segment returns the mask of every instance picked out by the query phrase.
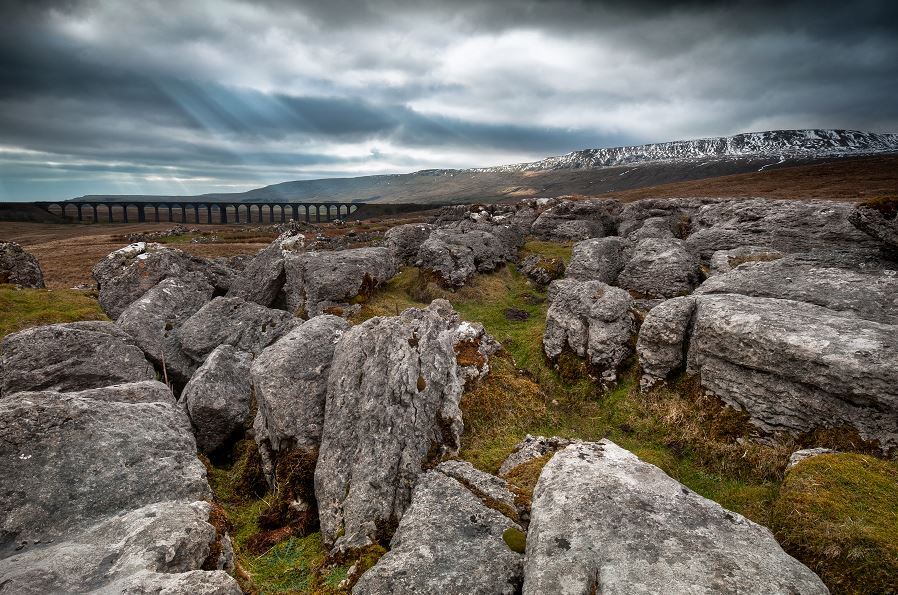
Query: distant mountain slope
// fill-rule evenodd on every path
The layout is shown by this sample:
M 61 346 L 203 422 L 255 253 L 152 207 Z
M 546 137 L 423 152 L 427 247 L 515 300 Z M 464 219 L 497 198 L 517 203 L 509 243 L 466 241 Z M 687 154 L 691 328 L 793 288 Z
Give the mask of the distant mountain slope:
M 462 170 L 427 170 L 406 174 L 383 175 L 291 181 L 238 193 L 207 194 L 194 197 L 168 196 L 127 196 L 89 195 L 80 200 L 168 202 L 196 200 L 239 202 L 301 201 L 306 202 L 385 202 L 439 204 L 495 201 L 533 196 L 594 195 L 666 184 L 808 164 L 829 160 L 898 153 L 898 134 L 881 134 L 840 130 L 789 130 L 740 134 L 735 136 L 603 149 L 588 149 L 531 163 Z
M 898 152 L 898 134 L 882 134 L 845 130 L 810 129 L 806 130 L 786 130 L 746 133 L 730 136 L 612 148 L 579 150 L 562 156 L 552 157 L 536 162 L 477 169 L 471 171 L 486 172 L 540 171 L 564 169 L 586 169 L 652 162 L 709 159 L 750 158 L 812 159 L 880 154 Z

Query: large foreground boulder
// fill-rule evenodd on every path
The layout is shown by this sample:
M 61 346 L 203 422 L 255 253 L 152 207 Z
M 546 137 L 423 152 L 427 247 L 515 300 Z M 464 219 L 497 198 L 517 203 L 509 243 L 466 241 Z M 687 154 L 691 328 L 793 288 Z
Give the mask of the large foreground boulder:
M 523 579 L 523 553 L 511 548 L 524 536 L 520 525 L 497 509 L 513 498 L 502 481 L 476 470 L 467 463 L 453 461 L 454 466 L 462 469 L 445 468 L 446 462 L 421 476 L 412 494 L 410 507 L 403 516 L 390 543 L 390 551 L 362 576 L 353 590 L 354 595 L 431 593 L 449 595 L 511 595 L 518 593 Z
M 114 321 L 132 303 L 165 278 L 183 276 L 193 271 L 204 275 L 216 291 L 223 294 L 229 289 L 234 271 L 223 265 L 190 255 L 182 251 L 153 243 L 138 242 L 113 252 L 94 266 L 92 273 L 98 285 L 99 293 L 98 300 L 105 313 Z
M 240 593 L 235 581 L 224 572 L 202 572 L 217 531 L 208 523 L 211 493 L 202 463 L 197 459 L 194 440 L 187 417 L 165 384 L 149 381 L 71 392 L 20 392 L 0 398 L 0 473 L 11 488 L 0 493 L 0 593 L 94 592 L 142 592 L 149 585 L 175 592 L 218 593 Z
M 214 289 L 208 282 L 205 276 L 199 273 L 189 273 L 183 276 L 164 279 L 133 302 L 118 317 L 117 324 L 130 335 L 146 355 L 169 380 L 182 385 L 187 382 L 194 367 L 192 360 L 184 355 L 180 348 L 179 329 L 182 324 L 212 299 Z
M 814 573 L 784 552 L 767 529 L 696 494 L 662 472 L 608 440 L 597 443 L 574 444 L 555 454 L 544 468 L 535 489 L 526 548 L 524 594 L 565 593 L 751 593 L 828 594 L 828 590 Z
M 321 447 L 315 474 L 315 488 L 324 543 L 337 551 L 357 550 L 378 542 L 387 543 L 410 502 L 412 489 L 424 466 L 457 452 L 463 426 L 459 401 L 472 368 L 485 371 L 491 342 L 480 326 L 462 322 L 446 300 L 436 300 L 426 309 L 410 309 L 395 317 L 375 317 L 346 331 L 337 343 L 328 382 Z
M 195 434 L 197 446 L 202 453 L 211 454 L 229 444 L 248 420 L 253 392 L 250 371 L 252 355 L 224 343 L 215 349 L 191 378 L 180 395 L 181 402 L 186 406 Z
M 555 358 L 568 349 L 578 356 L 585 358 L 602 372 L 605 380 L 615 380 L 616 371 L 633 351 L 632 338 L 636 328 L 631 308 L 635 305 L 633 298 L 624 290 L 604 284 L 600 281 L 578 281 L 565 279 L 553 283 L 552 304 L 548 309 L 542 347 L 549 358 Z
M 351 307 L 367 300 L 377 286 L 393 277 L 396 272 L 395 263 L 387 247 L 369 247 L 326 252 L 313 252 L 289 254 L 285 261 L 286 280 L 285 284 L 286 306 L 290 312 L 309 318 L 325 313 L 349 314 Z
M 617 284 L 621 287 L 646 297 L 657 298 L 669 298 L 690 293 L 701 280 L 701 273 L 699 263 L 687 250 L 684 241 L 673 238 L 650 238 L 639 241 L 633 250 L 632 255 L 618 277 Z
M 301 250 L 304 245 L 304 237 L 299 231 L 298 226 L 284 232 L 267 247 L 261 251 L 246 264 L 240 273 L 235 276 L 227 295 L 231 297 L 236 297 L 265 306 L 271 306 L 284 301 L 282 292 L 285 281 L 284 261 L 287 254 Z
M 134 381 L 155 379 L 155 371 L 131 336 L 111 322 L 83 321 L 37 327 L 10 334 L 2 342 L 0 357 L 1 395 L 5 396 L 15 392 L 32 390 L 75 391 Z
M 699 375 L 702 386 L 731 406 L 747 411 L 753 423 L 765 433 L 802 433 L 821 428 L 853 428 L 866 440 L 877 441 L 884 452 L 898 447 L 898 326 L 860 319 L 851 313 L 844 313 L 802 302 L 728 294 L 691 296 L 665 302 L 650 312 L 640 331 L 637 348 L 649 385 L 681 366 L 685 354 L 688 373 Z
M 343 318 L 331 315 L 320 315 L 294 328 L 263 351 L 252 364 L 252 376 L 258 407 L 255 427 L 255 439 L 263 456 L 269 481 L 274 484 L 272 461 L 281 453 L 297 449 L 305 460 L 313 461 L 317 459 L 325 413 L 325 403 L 328 378 L 336 344 L 350 326 Z
M 0 284 L 13 284 L 33 288 L 41 288 L 45 287 L 42 271 L 38 262 L 34 256 L 22 249 L 20 245 L 14 242 L 0 242 Z

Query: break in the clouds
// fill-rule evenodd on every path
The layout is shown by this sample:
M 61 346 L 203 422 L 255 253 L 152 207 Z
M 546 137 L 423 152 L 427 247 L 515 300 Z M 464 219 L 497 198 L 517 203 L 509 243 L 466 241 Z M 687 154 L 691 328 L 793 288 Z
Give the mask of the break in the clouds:
M 240 190 L 284 180 L 490 165 L 532 160 L 577 149 L 700 137 L 779 128 L 850 128 L 874 131 L 898 131 L 898 10 L 894 2 L 577 2 L 573 1 L 413 2 L 297 2 L 68 0 L 57 1 L 4 2 L 0 11 L 0 200 L 60 199 L 87 193 L 178 194 Z

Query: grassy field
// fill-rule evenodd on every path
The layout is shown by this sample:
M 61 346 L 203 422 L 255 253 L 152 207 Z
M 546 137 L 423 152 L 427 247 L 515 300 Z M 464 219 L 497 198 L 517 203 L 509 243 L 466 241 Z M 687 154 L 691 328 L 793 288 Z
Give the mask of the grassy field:
M 95 299 L 81 291 L 63 289 L 48 290 L 44 289 L 18 289 L 12 285 L 0 285 L 0 338 L 10 333 L 36 326 L 83 320 L 108 320 Z

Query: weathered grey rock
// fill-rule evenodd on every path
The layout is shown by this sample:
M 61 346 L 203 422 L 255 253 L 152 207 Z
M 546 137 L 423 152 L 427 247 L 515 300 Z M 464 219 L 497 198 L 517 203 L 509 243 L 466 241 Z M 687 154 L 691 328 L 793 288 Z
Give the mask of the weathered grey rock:
M 118 326 L 128 333 L 151 361 L 172 381 L 182 385 L 189 379 L 194 367 L 194 362 L 180 351 L 179 326 L 212 299 L 214 289 L 207 281 L 205 276 L 198 273 L 189 273 L 181 277 L 172 277 L 164 279 L 133 302 L 122 312 L 117 321 Z
M 417 262 L 424 270 L 433 273 L 446 285 L 452 287 L 461 287 L 477 272 L 489 272 L 506 262 L 507 246 L 493 233 L 480 229 L 461 230 L 455 229 L 437 229 L 431 233 L 427 240 L 423 243 L 418 253 Z
M 0 284 L 13 284 L 33 288 L 45 288 L 41 267 L 36 258 L 25 250 L 18 244 L 14 242 L 0 242 Z
M 481 348 L 490 343 L 480 326 L 461 322 L 446 300 L 435 300 L 427 309 L 408 309 L 399 316 L 373 318 L 344 332 L 336 347 L 329 376 L 320 454 L 315 472 L 315 493 L 318 502 L 322 533 L 327 546 L 343 552 L 389 538 L 410 501 L 412 488 L 424 465 L 457 453 L 463 425 L 458 404 L 468 375 L 464 367 L 487 369 L 487 356 Z
M 396 273 L 395 263 L 387 247 L 368 247 L 327 252 L 313 252 L 290 254 L 285 259 L 286 280 L 285 285 L 286 303 L 288 311 L 301 314 L 310 318 L 325 313 L 337 313 L 334 311 L 324 312 L 332 308 L 346 310 L 350 305 L 360 303 L 368 299 L 377 286 L 393 277 Z
M 866 205 L 856 205 L 851 211 L 848 216 L 850 223 L 879 242 L 881 248 L 886 255 L 892 259 L 898 260 L 898 213 L 898 199 L 894 199 L 890 205 L 884 205 L 880 208 L 876 208 Z
M 565 273 L 565 266 L 563 261 L 559 258 L 551 258 L 543 256 L 539 254 L 532 254 L 523 260 L 520 265 L 519 270 L 529 278 L 534 283 L 538 285 L 547 285 L 554 280 L 562 277 Z
M 675 223 L 670 217 L 651 217 L 646 219 L 640 227 L 627 235 L 628 239 L 637 242 L 644 239 L 654 238 L 657 239 L 668 239 L 676 237 L 674 233 Z
M 670 298 L 690 293 L 701 280 L 701 273 L 699 263 L 686 249 L 685 243 L 678 239 L 661 239 L 650 238 L 641 241 L 636 245 L 628 262 L 618 277 L 617 282 L 619 286 L 646 296 Z
M 731 272 L 730 271 L 742 264 L 750 262 L 766 262 L 776 260 L 783 257 L 783 253 L 769 248 L 754 246 L 744 246 L 729 250 L 719 250 L 714 252 L 710 260 L 710 276 Z
M 837 452 L 831 449 L 818 447 L 819 448 L 813 448 L 803 449 L 796 451 L 791 454 L 787 465 L 786 470 L 790 470 L 804 460 L 823 454 L 831 454 Z
M 611 235 L 615 232 L 617 225 L 617 216 L 620 211 L 620 202 L 612 200 L 605 200 L 594 199 L 578 201 L 565 200 L 543 211 L 533 223 L 531 227 L 531 234 L 544 239 L 559 241 L 577 241 L 586 239 Z
M 662 199 L 643 199 L 623 204 L 619 215 L 618 234 L 623 237 L 627 237 L 637 232 L 649 219 L 662 219 L 666 221 L 674 236 L 682 239 L 688 235 L 691 225 L 691 220 L 702 206 L 708 204 L 718 203 L 721 199 L 709 198 L 664 198 Z M 650 230 L 658 223 L 651 223 Z
M 384 235 L 384 244 L 388 249 L 397 263 L 408 264 L 414 264 L 417 260 L 418 251 L 434 229 L 434 225 L 422 223 L 413 223 L 390 228 Z
M 814 573 L 784 552 L 767 529 L 692 492 L 654 466 L 644 462 L 608 440 L 597 443 L 574 444 L 555 454 L 544 468 L 535 489 L 526 548 L 524 594 L 558 593 L 563 594 L 597 593 L 610 594 L 653 593 L 733 593 L 828 594 L 828 590 Z
M 852 251 L 876 248 L 876 241 L 851 225 L 847 217 L 853 207 L 849 204 L 822 200 L 802 201 L 766 199 L 740 199 L 722 201 L 702 206 L 694 217 L 692 223 L 692 232 L 686 240 L 689 250 L 706 263 L 716 251 L 733 249 L 743 246 L 769 247 L 782 252 L 808 252 L 820 250 L 837 250 Z
M 733 293 L 757 297 L 778 298 L 811 303 L 869 320 L 898 325 L 898 263 L 893 270 L 872 269 L 856 270 L 811 262 L 801 255 L 788 255 L 771 261 L 747 262 L 724 274 L 716 275 L 707 280 L 696 290 L 696 294 L 718 294 Z
M 886 453 L 898 446 L 898 326 L 869 321 L 804 302 L 727 294 L 691 296 L 680 303 L 682 311 L 671 317 L 675 324 L 662 332 L 664 321 L 660 318 L 647 327 L 658 310 L 674 311 L 663 304 L 653 310 L 642 327 L 638 348 L 643 368 L 654 377 L 664 377 L 665 362 L 673 362 L 674 358 L 655 354 L 688 353 L 687 372 L 700 375 L 701 386 L 730 405 L 748 412 L 751 420 L 761 431 L 769 434 L 805 432 L 819 428 L 852 427 L 865 439 L 877 441 Z M 691 330 L 680 332 L 690 302 L 694 304 Z M 676 337 L 682 337 L 683 342 L 676 346 Z
M 497 509 L 512 520 L 517 521 L 518 513 L 514 495 L 509 490 L 507 482 L 502 478 L 477 470 L 470 462 L 454 459 L 442 462 L 437 466 L 436 470 L 459 482 L 470 492 L 493 508 Z
M 153 243 L 139 242 L 113 252 L 94 266 L 92 273 L 98 285 L 99 291 L 98 301 L 103 309 L 110 318 L 115 319 L 133 302 L 162 280 L 169 277 L 181 277 L 190 272 L 202 273 L 216 290 L 223 293 L 229 289 L 233 271 L 223 265 L 190 255 L 184 252 Z
M 502 537 L 506 531 L 521 531 L 520 526 L 499 512 L 465 487 L 467 483 L 456 481 L 438 468 L 422 475 L 413 493 L 410 507 L 400 522 L 391 542 L 391 549 L 373 567 L 363 574 L 353 590 L 354 595 L 391 593 L 397 595 L 439 593 L 447 595 L 488 594 L 511 595 L 519 591 L 522 580 L 523 555 L 512 550 Z M 471 468 L 466 471 L 472 475 L 485 475 Z
M 180 398 L 186 407 L 194 429 L 197 445 L 200 451 L 210 454 L 226 446 L 248 421 L 253 390 L 250 374 L 252 355 L 224 343 L 212 352 L 184 388 Z
M 198 571 L 210 553 L 210 543 L 215 537 L 215 530 L 207 521 L 211 507 L 207 502 L 166 501 L 146 505 L 138 509 L 112 515 L 64 541 L 35 546 L 0 560 L 0 593 L 13 593 L 25 595 L 64 592 L 160 592 L 156 590 L 144 591 L 139 586 L 164 586 L 174 593 L 225 593 L 237 595 L 241 592 L 234 579 L 223 572 L 208 572 Z
M 336 343 L 350 326 L 343 318 L 331 315 L 320 315 L 294 328 L 263 351 L 252 364 L 252 375 L 258 407 L 257 419 L 255 425 L 255 440 L 268 459 L 273 459 L 277 453 L 297 448 L 301 449 L 313 458 L 317 456 L 324 419 L 327 382 Z M 273 484 L 272 465 L 267 470 L 269 479 Z
M 299 251 L 304 247 L 304 237 L 297 227 L 284 232 L 267 247 L 261 251 L 247 263 L 239 275 L 235 277 L 228 292 L 228 297 L 236 297 L 268 307 L 283 300 L 282 292 L 285 281 L 284 261 L 286 254 Z
M 294 326 L 294 317 L 289 313 L 281 310 L 271 309 L 239 298 L 217 297 L 203 307 L 184 322 L 178 333 L 182 351 L 196 362 L 200 363 L 219 345 L 226 344 L 256 355 Z
M 616 379 L 616 370 L 633 351 L 631 339 L 635 331 L 635 322 L 630 311 L 634 301 L 626 291 L 605 284 L 599 281 L 577 281 L 565 279 L 554 283 L 554 297 L 547 314 L 543 343 L 544 351 L 549 358 L 556 358 L 567 348 L 580 357 L 588 358 L 589 362 L 603 372 L 603 378 L 610 381 Z
M 533 436 L 528 434 L 525 439 L 516 445 L 513 451 L 505 460 L 500 467 L 499 472 L 499 476 L 505 476 L 513 471 L 519 466 L 538 458 L 542 457 L 555 452 L 573 443 L 573 441 L 557 437 L 548 438 L 543 436 Z
M 636 347 L 643 373 L 641 387 L 646 390 L 673 372 L 684 367 L 695 307 L 695 297 L 678 297 L 663 302 L 650 310 L 640 328 Z
M 616 236 L 590 239 L 579 242 L 573 246 L 571 261 L 566 271 L 566 277 L 570 279 L 583 280 L 594 280 L 613 285 L 631 257 L 633 245 L 626 239 Z
M 83 321 L 31 328 L 7 336 L 3 341 L 0 356 L 1 395 L 5 396 L 20 391 L 35 390 L 74 391 L 133 381 L 156 379 L 155 371 L 133 339 L 112 322 Z
M 166 386 L 156 381 L 69 393 L 45 392 L 20 392 L 0 398 L 0 474 L 6 487 L 0 493 L 0 558 L 5 558 L 17 551 L 26 551 L 34 546 L 68 539 L 110 515 L 167 500 L 202 500 L 211 496 L 203 464 L 197 459 L 194 439 L 187 418 Z

